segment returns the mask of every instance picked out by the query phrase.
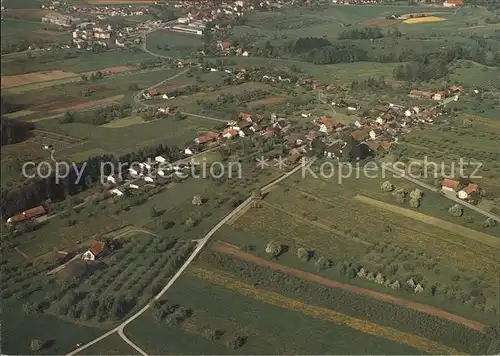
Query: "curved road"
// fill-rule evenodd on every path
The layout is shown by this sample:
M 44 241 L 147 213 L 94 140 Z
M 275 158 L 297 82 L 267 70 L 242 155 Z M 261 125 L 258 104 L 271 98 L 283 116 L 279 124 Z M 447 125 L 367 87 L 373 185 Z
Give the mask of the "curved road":
M 182 274 L 196 257 L 214 234 L 228 221 L 251 203 L 253 197 L 249 197 L 241 204 L 216 224 L 203 238 L 199 240 L 196 248 L 177 272 L 157 295 L 152 300 L 157 300 L 161 298 Z M 150 307 L 149 303 L 118 326 L 84 345 L 70 352 L 65 356 L 72 356 L 103 340 L 109 336 L 117 332 L 124 341 L 144 356 L 148 355 L 147 353 L 131 341 L 124 333 L 125 326 L 132 322 L 146 311 Z M 315 157 L 307 162 L 303 162 L 296 167 L 265 186 L 260 191 L 264 193 L 274 186 L 295 173 L 301 169 L 301 168 L 310 166 L 315 160 Z

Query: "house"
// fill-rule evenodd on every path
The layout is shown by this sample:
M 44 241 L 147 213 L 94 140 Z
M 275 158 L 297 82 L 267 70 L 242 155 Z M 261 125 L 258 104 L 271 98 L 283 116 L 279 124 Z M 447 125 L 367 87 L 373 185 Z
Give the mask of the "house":
M 245 120 L 249 122 L 252 122 L 252 114 L 240 112 L 238 115 L 238 119 L 243 120 Z
M 287 143 L 292 146 L 300 146 L 304 144 L 306 139 L 307 138 L 303 135 L 298 133 L 292 133 L 286 137 Z
M 189 155 L 193 155 L 193 152 L 191 148 L 187 147 L 186 149 L 185 147 L 184 154 Z
M 123 180 L 120 176 L 120 175 L 115 174 L 107 177 L 107 182 L 111 184 L 118 184 Z
M 208 132 L 204 135 L 198 137 L 193 141 L 197 144 L 204 144 L 215 141 L 219 135 L 218 133 L 210 131 L 211 132 Z
M 116 196 L 120 196 L 119 197 L 124 195 L 124 194 L 120 189 L 116 188 L 111 190 L 110 189 L 109 193 Z
M 161 163 L 165 163 L 167 161 L 164 157 L 160 156 L 156 156 L 154 160 L 156 161 L 154 162 Z
M 438 92 L 434 94 L 433 93 L 432 99 L 436 101 L 440 101 L 444 99 L 445 97 L 445 93 L 443 92 Z
M 132 189 L 138 189 L 142 187 L 148 183 L 144 180 L 136 180 L 136 181 L 129 183 L 129 185 L 128 187 Z
M 364 128 L 355 131 L 351 133 L 352 138 L 357 141 L 363 141 L 369 138 L 370 137 L 369 132 L 371 131 L 370 128 Z
M 224 130 L 222 136 L 227 139 L 233 138 L 234 137 L 238 135 L 238 131 L 230 128 Z
M 7 224 L 16 224 L 22 222 L 26 220 L 26 217 L 21 213 L 19 214 L 17 214 L 7 219 Z
M 458 190 L 460 186 L 460 182 L 458 181 L 447 178 L 445 178 L 441 183 L 443 192 L 444 191 L 454 192 L 458 191 Z
M 415 90 L 416 89 L 412 90 L 411 91 L 409 95 L 411 98 L 418 99 L 429 99 L 433 97 L 433 93 L 427 91 Z
M 42 206 L 38 206 L 27 210 L 22 213 L 25 217 L 27 219 L 33 219 L 41 216 L 46 214 L 47 213 L 44 207 Z
M 458 192 L 458 196 L 459 198 L 464 200 L 470 197 L 471 195 L 476 194 L 479 192 L 479 187 L 478 185 L 473 183 L 469 183 L 467 187 L 466 187 L 462 190 Z
M 380 148 L 380 142 L 372 141 L 370 141 L 366 143 L 370 150 L 375 152 L 379 150 Z
M 144 179 L 145 182 L 152 183 L 154 182 L 154 179 L 153 178 L 149 176 L 145 176 Z
M 218 41 L 217 47 L 222 51 L 227 51 L 229 50 L 231 46 L 231 42 L 228 40 L 221 40 L 223 41 Z
M 139 171 L 137 169 L 133 168 L 129 168 L 128 171 L 130 175 L 135 176 L 139 175 Z
M 390 151 L 391 150 L 393 145 L 392 142 L 385 141 L 381 141 L 380 144 L 380 148 L 386 151 Z
M 444 7 L 459 7 L 464 5 L 464 0 L 445 0 L 443 4 Z
M 262 132 L 262 135 L 268 137 L 272 137 L 276 135 L 276 131 L 272 129 L 269 129 Z
M 325 156 L 329 158 L 333 158 L 340 159 L 342 156 L 342 150 L 344 146 L 343 144 L 339 143 L 335 143 L 325 148 L 324 155 Z
M 303 113 L 302 112 L 301 117 L 306 118 L 307 118 L 311 117 L 311 113 L 309 112 L 307 113 Z
M 106 254 L 107 250 L 107 246 L 105 242 L 101 241 L 93 240 L 90 245 L 88 250 L 82 255 L 82 259 L 85 260 L 89 261 L 93 261 L 100 257 L 101 257 Z
M 464 87 L 462 86 L 451 85 L 448 89 L 450 93 L 454 93 L 453 94 L 462 92 L 464 89 Z

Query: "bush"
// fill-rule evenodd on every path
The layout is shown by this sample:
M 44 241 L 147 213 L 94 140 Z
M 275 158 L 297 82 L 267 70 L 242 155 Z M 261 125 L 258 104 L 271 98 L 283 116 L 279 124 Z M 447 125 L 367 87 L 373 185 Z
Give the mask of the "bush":
M 43 347 L 43 342 L 39 339 L 33 339 L 32 341 L 31 339 L 30 349 L 33 351 L 38 351 L 42 349 Z

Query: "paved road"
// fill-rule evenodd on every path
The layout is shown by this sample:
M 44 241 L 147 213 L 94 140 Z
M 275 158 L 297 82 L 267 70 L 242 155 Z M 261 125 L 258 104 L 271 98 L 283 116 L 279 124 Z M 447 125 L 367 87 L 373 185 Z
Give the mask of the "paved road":
M 493 214 L 467 202 L 460 199 L 452 192 L 449 193 L 445 193 L 444 196 L 449 199 L 461 205 L 477 212 L 489 218 L 491 218 L 500 223 L 500 216 Z M 399 172 L 389 167 L 385 166 L 385 169 L 393 173 L 397 176 L 412 182 L 426 189 L 437 193 L 441 193 L 441 190 L 433 186 L 411 177 L 405 174 L 403 175 Z
M 197 246 L 193 252 L 177 272 L 164 287 L 154 298 L 153 300 L 157 300 L 161 298 L 182 274 L 197 256 L 213 235 L 228 221 L 236 214 L 237 214 L 249 204 L 250 204 L 253 198 L 249 197 L 235 209 L 215 225 L 202 239 L 198 240 Z M 70 352 L 65 356 L 72 356 L 103 340 L 117 331 L 121 338 L 128 344 L 136 350 L 142 355 L 147 356 L 147 353 L 131 341 L 124 333 L 125 326 L 132 322 L 146 311 L 150 307 L 149 303 L 118 326 L 86 344 Z M 261 189 L 262 193 L 266 192 L 275 185 L 292 175 L 301 169 L 305 163 L 301 163 L 301 164 L 268 184 Z M 308 167 L 314 162 L 314 158 L 307 163 Z

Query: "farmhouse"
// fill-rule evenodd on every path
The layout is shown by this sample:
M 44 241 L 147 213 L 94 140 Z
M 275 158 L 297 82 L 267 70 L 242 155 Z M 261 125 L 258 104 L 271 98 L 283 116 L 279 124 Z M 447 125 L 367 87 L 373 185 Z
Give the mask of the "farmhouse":
M 197 144 L 203 144 L 215 141 L 218 138 L 219 134 L 215 132 L 209 131 L 211 132 L 208 132 L 204 135 L 198 137 L 193 141 Z
M 478 185 L 473 183 L 469 183 L 469 185 L 462 190 L 458 192 L 458 196 L 459 198 L 464 200 L 469 198 L 470 196 L 478 193 L 479 191 L 479 187 Z
M 107 182 L 111 184 L 118 184 L 123 180 L 119 175 L 115 174 L 107 177 Z
M 463 6 L 464 4 L 464 0 L 445 0 L 443 4 L 444 7 L 456 7 Z
M 106 254 L 107 250 L 107 246 L 105 242 L 101 241 L 93 240 L 90 245 L 88 250 L 82 255 L 82 259 L 84 260 L 88 260 L 93 261 L 100 257 L 101 257 Z
M 454 192 L 458 191 L 460 184 L 460 182 L 458 181 L 447 178 L 445 178 L 441 183 L 443 191 Z
M 44 207 L 42 206 L 38 206 L 27 210 L 20 214 L 17 214 L 7 219 L 7 223 L 12 224 L 18 223 L 23 221 L 25 220 L 34 219 L 44 215 L 47 213 Z
M 433 93 L 431 92 L 424 91 L 418 90 L 411 90 L 410 94 L 408 95 L 412 98 L 417 99 L 429 99 L 433 97 Z
M 217 45 L 218 49 L 220 49 L 222 51 L 227 51 L 229 50 L 231 46 L 231 42 L 228 40 L 221 40 L 223 41 L 219 41 Z

